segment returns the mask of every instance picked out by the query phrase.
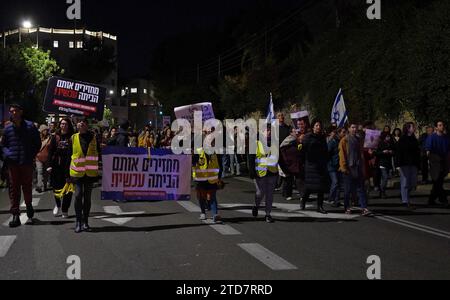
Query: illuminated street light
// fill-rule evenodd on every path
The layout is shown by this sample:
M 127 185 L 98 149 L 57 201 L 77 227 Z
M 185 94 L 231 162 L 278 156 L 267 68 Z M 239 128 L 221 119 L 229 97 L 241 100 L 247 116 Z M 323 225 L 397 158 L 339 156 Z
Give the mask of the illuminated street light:
M 26 20 L 22 23 L 23 28 L 28 29 L 32 28 L 33 26 L 31 22 L 32 21 Z

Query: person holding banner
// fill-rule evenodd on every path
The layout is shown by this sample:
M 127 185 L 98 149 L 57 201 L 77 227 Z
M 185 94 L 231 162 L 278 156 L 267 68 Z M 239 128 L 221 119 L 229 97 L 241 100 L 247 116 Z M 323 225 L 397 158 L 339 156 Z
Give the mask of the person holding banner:
M 71 182 L 75 183 L 75 199 L 76 225 L 75 232 L 80 233 L 83 231 L 90 232 L 91 230 L 88 220 L 91 208 L 91 196 L 94 182 L 97 181 L 99 173 L 99 165 L 100 149 L 95 134 L 90 131 L 88 126 L 88 122 L 86 118 L 80 118 L 77 123 L 78 133 L 72 136 L 71 140 L 70 153 L 71 158 L 70 171 Z
M 63 189 L 66 184 L 70 182 L 70 167 L 71 159 L 69 146 L 71 138 L 74 133 L 74 129 L 71 121 L 67 117 L 59 122 L 59 128 L 52 139 L 49 155 L 49 162 L 50 166 L 48 170 L 50 174 L 51 182 L 55 196 L 55 207 L 53 211 L 54 217 L 62 216 L 64 219 L 69 217 L 68 213 L 72 199 L 72 193 L 68 193 L 61 199 L 56 196 L 56 191 Z
M 255 205 L 253 208 L 252 213 L 255 218 L 258 217 L 260 205 L 264 197 L 266 204 L 266 215 L 265 219 L 267 223 L 275 223 L 271 215 L 273 202 L 273 194 L 277 183 L 279 171 L 278 166 L 279 158 L 272 154 L 270 150 L 271 146 L 271 125 L 269 124 L 263 134 L 257 142 L 257 155 L 249 155 L 249 164 L 250 178 L 255 180 L 256 191 L 255 200 Z M 265 139 L 267 140 L 266 144 L 269 149 L 268 153 L 265 149 L 261 139 Z
M 221 188 L 222 184 L 221 180 L 222 158 L 216 154 L 208 155 L 203 148 L 196 149 L 196 155 L 193 156 L 193 178 L 196 183 L 196 191 L 201 210 L 200 220 L 203 221 L 207 220 L 206 211 L 210 206 L 213 216 L 213 222 L 216 224 L 222 224 L 222 219 L 218 212 L 217 191 Z

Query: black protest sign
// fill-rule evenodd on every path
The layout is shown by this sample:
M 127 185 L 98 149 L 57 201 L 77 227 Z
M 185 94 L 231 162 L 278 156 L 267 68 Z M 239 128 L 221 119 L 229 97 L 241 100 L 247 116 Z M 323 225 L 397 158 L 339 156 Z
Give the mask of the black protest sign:
M 104 108 L 106 95 L 106 89 L 97 85 L 75 81 L 58 77 L 53 77 L 49 79 L 44 104 L 44 111 L 48 113 L 83 116 L 99 120 L 103 119 Z

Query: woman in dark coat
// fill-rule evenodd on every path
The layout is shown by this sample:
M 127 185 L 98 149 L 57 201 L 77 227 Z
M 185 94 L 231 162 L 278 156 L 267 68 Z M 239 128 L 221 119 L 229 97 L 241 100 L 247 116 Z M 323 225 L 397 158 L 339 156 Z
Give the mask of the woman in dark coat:
M 70 165 L 71 159 L 69 146 L 71 137 L 74 133 L 74 129 L 70 119 L 63 119 L 59 124 L 59 128 L 52 140 L 49 154 L 49 158 L 51 181 L 52 186 L 55 191 L 63 189 L 70 178 Z M 64 218 L 68 218 L 68 213 L 71 203 L 72 197 L 72 193 L 67 193 L 62 200 L 55 196 L 55 200 L 56 204 L 53 213 L 55 217 L 62 216 Z
M 383 132 L 380 137 L 380 142 L 375 154 L 378 160 L 378 164 L 381 171 L 380 195 L 379 197 L 383 199 L 387 198 L 386 191 L 390 172 L 392 168 L 392 159 L 394 155 L 394 147 L 392 143 L 391 136 L 389 133 Z
M 304 140 L 302 149 L 305 154 L 305 193 L 302 202 L 302 210 L 306 210 L 306 204 L 308 201 L 311 194 L 316 192 L 318 195 L 318 200 L 317 211 L 323 214 L 327 214 L 323 207 L 324 197 L 324 193 L 328 191 L 329 187 L 329 178 L 327 166 L 328 164 L 328 148 L 325 135 L 324 136 L 322 129 L 322 121 L 316 120 L 312 123 L 313 127 L 313 132 L 307 135 Z

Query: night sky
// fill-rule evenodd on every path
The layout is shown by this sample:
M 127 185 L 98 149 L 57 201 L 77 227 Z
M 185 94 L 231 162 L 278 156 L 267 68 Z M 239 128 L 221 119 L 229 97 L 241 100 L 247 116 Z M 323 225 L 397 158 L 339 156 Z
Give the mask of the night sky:
M 80 24 L 90 30 L 107 32 L 119 36 L 119 65 L 121 77 L 143 76 L 147 73 L 152 50 L 168 37 L 195 29 L 220 29 L 226 19 L 237 15 L 242 11 L 252 9 L 256 2 L 262 0 L 193 0 L 189 1 L 183 0 L 130 0 L 120 1 L 98 0 L 83 0 L 82 5 L 82 19 Z M 30 19 L 34 24 L 38 24 L 43 27 L 66 28 L 73 28 L 74 23 L 66 18 L 67 5 L 65 0 L 0 0 L 0 30 L 17 28 L 23 19 Z M 300 1 L 286 0 L 272 0 L 277 5 L 291 6 Z

